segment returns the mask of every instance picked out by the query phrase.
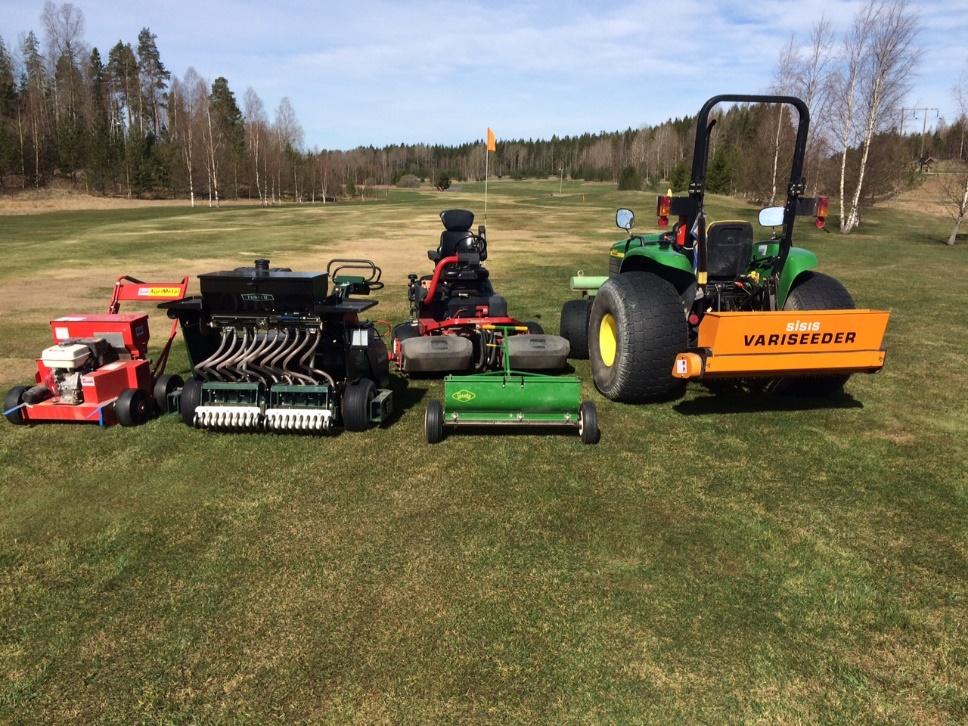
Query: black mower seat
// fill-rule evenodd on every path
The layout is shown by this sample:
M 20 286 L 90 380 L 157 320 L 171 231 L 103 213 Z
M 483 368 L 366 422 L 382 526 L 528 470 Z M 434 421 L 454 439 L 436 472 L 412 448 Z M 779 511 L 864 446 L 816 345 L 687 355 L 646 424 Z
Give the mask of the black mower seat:
M 752 224 L 744 221 L 718 221 L 710 224 L 706 229 L 707 269 L 709 280 L 734 280 L 747 273 L 751 261 L 754 235 Z

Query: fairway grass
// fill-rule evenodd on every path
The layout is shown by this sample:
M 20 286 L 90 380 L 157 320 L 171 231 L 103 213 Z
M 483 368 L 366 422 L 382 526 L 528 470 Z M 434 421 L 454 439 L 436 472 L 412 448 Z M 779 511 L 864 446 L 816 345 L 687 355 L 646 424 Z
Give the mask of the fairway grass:
M 395 381 L 401 415 L 387 428 L 321 437 L 219 434 L 193 430 L 169 416 L 135 429 L 76 426 L 14 427 L 0 421 L 0 717 L 1 721 L 534 721 L 706 721 L 964 723 L 968 718 L 968 408 L 966 397 L 968 247 L 945 247 L 945 222 L 877 208 L 849 238 L 800 223 L 798 243 L 817 252 L 821 270 L 842 280 L 861 307 L 891 309 L 886 369 L 874 376 L 854 376 L 842 397 L 830 401 L 714 397 L 696 384 L 679 401 L 643 407 L 612 403 L 594 391 L 587 361 L 574 366 L 599 411 L 603 441 L 586 447 L 573 435 L 457 433 L 433 448 L 424 443 L 423 409 L 443 388 L 434 380 Z M 465 185 L 460 193 L 392 192 L 365 204 L 210 209 L 166 206 L 0 217 L 0 389 L 32 380 L 33 360 L 50 341 L 49 318 L 104 309 L 118 274 L 172 277 L 250 264 L 256 256 L 299 270 L 322 269 L 335 254 L 371 257 L 386 270 L 373 317 L 395 322 L 406 318 L 406 273 L 430 271 L 425 251 L 436 246 L 441 208 L 482 208 L 479 185 Z M 615 206 L 630 206 L 639 214 L 637 229 L 651 229 L 655 197 L 606 185 L 550 182 L 491 183 L 487 219 L 492 280 L 514 315 L 556 332 L 569 274 L 605 274 Z M 716 197 L 713 216 L 754 219 L 755 209 Z M 153 351 L 167 333 L 167 318 L 152 315 Z M 168 370 L 185 373 L 188 364 L 179 338 Z

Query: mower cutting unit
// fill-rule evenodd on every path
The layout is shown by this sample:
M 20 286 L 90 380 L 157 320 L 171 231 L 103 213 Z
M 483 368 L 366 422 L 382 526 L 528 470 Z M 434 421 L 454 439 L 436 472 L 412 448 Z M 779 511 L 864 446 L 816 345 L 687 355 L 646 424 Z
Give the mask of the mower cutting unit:
M 380 268 L 369 260 L 333 259 L 324 273 L 294 272 L 287 268 L 269 268 L 269 260 L 256 260 L 255 266 L 200 275 L 201 294 L 166 306 L 170 316 L 180 321 L 195 376 L 184 385 L 179 410 L 185 424 L 205 429 L 322 432 L 338 426 L 357 432 L 388 419 L 392 409 L 387 348 L 373 325 L 357 316 L 378 303 L 352 298 L 382 288 Z
M 182 383 L 180 376 L 163 374 L 177 327 L 173 325 L 162 351 L 153 366 L 148 357 L 149 327 L 146 313 L 119 313 L 121 301 L 157 302 L 178 300 L 184 297 L 189 281 L 148 283 L 123 275 L 116 282 L 107 313 L 64 316 L 51 321 L 54 345 L 46 348 L 36 362 L 35 385 L 13 387 L 4 399 L 4 414 L 11 423 L 20 425 L 42 422 L 68 422 L 97 423 L 103 427 L 117 423 L 128 426 L 144 423 L 150 416 L 175 410 Z
M 691 181 L 686 196 L 659 196 L 656 204 L 660 229 L 668 226 L 669 215 L 679 219 L 670 232 L 640 235 L 631 233 L 634 217 L 630 209 L 618 209 L 615 223 L 629 235 L 610 249 L 609 277 L 573 277 L 571 285 L 582 297 L 564 304 L 560 330 L 570 340 L 572 356 L 590 358 L 596 387 L 609 398 L 628 402 L 666 399 L 678 395 L 689 378 L 715 383 L 726 380 L 808 395 L 827 395 L 840 390 L 852 372 L 877 372 L 885 364 L 882 343 L 889 316 L 887 311 L 857 310 L 849 293 L 835 278 L 813 271 L 818 259 L 808 250 L 792 246 L 794 223 L 798 216 L 814 217 L 817 228 L 824 228 L 828 211 L 828 197 L 806 198 L 803 167 L 809 122 L 808 108 L 800 99 L 788 96 L 722 95 L 705 102 L 698 115 Z M 762 209 L 759 224 L 774 229 L 769 239 L 754 243 L 753 225 L 745 221 L 708 221 L 704 205 L 705 184 L 710 135 L 717 120 L 710 120 L 710 111 L 720 102 L 776 103 L 794 107 L 799 118 L 785 206 Z
M 425 415 L 425 430 L 428 443 L 437 443 L 443 439 L 445 426 L 502 426 L 571 427 L 577 430 L 584 444 L 597 443 L 600 437 L 595 406 L 589 401 L 582 402 L 580 380 L 574 376 L 557 376 L 512 370 L 509 346 L 516 333 L 526 333 L 526 327 L 484 325 L 485 331 L 501 333 L 499 351 L 502 362 L 502 370 L 468 375 L 447 375 L 444 380 L 444 403 L 434 400 L 429 403 Z
M 479 226 L 477 235 L 470 231 L 474 220 L 473 212 L 456 209 L 442 212 L 440 217 L 445 228 L 437 250 L 428 250 L 428 257 L 435 265 L 433 274 L 421 277 L 411 273 L 409 281 L 410 320 L 395 327 L 393 333 L 392 360 L 403 373 L 433 373 L 494 370 L 502 367 L 501 351 L 505 349 L 505 337 L 509 338 L 506 347 L 514 369 L 551 370 L 565 368 L 568 352 L 568 341 L 558 336 L 545 335 L 537 322 L 523 323 L 507 315 L 507 301 L 495 292 L 483 263 L 487 258 L 487 243 L 484 225 Z

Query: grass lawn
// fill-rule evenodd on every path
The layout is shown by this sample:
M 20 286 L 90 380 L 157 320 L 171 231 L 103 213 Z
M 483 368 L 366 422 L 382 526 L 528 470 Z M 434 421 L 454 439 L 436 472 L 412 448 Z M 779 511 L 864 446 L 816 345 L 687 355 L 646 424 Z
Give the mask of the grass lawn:
M 833 402 L 718 398 L 693 385 L 681 401 L 641 407 L 611 403 L 595 393 L 586 361 L 575 366 L 598 410 L 604 438 L 598 447 L 582 446 L 575 435 L 453 435 L 435 448 L 423 443 L 423 405 L 442 390 L 439 381 L 397 382 L 401 419 L 385 429 L 323 437 L 217 434 L 189 429 L 170 416 L 135 429 L 78 426 L 0 427 L 0 721 L 348 720 L 803 721 L 965 722 L 968 718 L 968 409 L 966 397 L 968 246 L 945 247 L 945 221 L 875 209 L 856 235 L 825 234 L 803 223 L 800 240 L 864 307 L 891 309 L 886 370 L 875 376 L 856 376 Z M 251 263 L 257 255 L 297 269 L 320 269 L 335 255 L 371 256 L 387 270 L 374 317 L 398 322 L 406 316 L 406 273 L 430 271 L 424 251 L 436 245 L 439 209 L 464 205 L 481 210 L 479 187 L 465 185 L 459 193 L 398 192 L 366 204 L 213 210 L 164 207 L 0 217 L 0 388 L 31 380 L 34 358 L 48 342 L 51 316 L 103 309 L 117 274 L 179 276 Z M 540 320 L 554 332 L 571 273 L 605 274 L 615 206 L 631 205 L 650 228 L 655 197 L 594 184 L 568 184 L 562 197 L 550 182 L 493 183 L 488 215 L 492 279 L 518 318 Z M 756 210 L 717 198 L 714 212 L 753 219 Z M 188 368 L 180 340 L 168 370 Z M 167 331 L 165 317 L 154 316 L 155 344 Z

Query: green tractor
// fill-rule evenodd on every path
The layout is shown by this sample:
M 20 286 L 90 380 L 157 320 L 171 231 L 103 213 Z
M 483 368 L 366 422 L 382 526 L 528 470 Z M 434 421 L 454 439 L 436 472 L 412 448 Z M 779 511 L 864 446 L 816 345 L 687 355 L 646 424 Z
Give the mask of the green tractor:
M 698 115 L 691 179 L 686 196 L 658 196 L 659 233 L 632 234 L 633 211 L 619 208 L 615 221 L 628 237 L 610 247 L 608 276 L 573 276 L 570 287 L 581 296 L 565 303 L 561 316 L 561 335 L 569 340 L 572 358 L 589 358 L 596 387 L 611 400 L 630 402 L 667 400 L 681 395 L 688 379 L 701 380 L 714 389 L 741 383 L 818 397 L 838 392 L 853 372 L 875 372 L 883 366 L 885 353 L 881 347 L 889 313 L 856 309 L 851 295 L 836 279 L 814 270 L 818 260 L 812 252 L 792 245 L 794 223 L 798 216 L 812 216 L 820 229 L 826 224 L 827 197 L 806 198 L 803 168 L 810 114 L 802 100 L 791 96 L 719 95 L 705 102 Z M 767 238 L 755 243 L 753 227 L 748 221 L 709 221 L 703 204 L 710 135 L 717 120 L 709 118 L 712 108 L 722 102 L 774 103 L 791 105 L 799 118 L 785 206 L 761 210 L 759 224 L 774 231 Z M 670 215 L 679 219 L 668 231 Z

